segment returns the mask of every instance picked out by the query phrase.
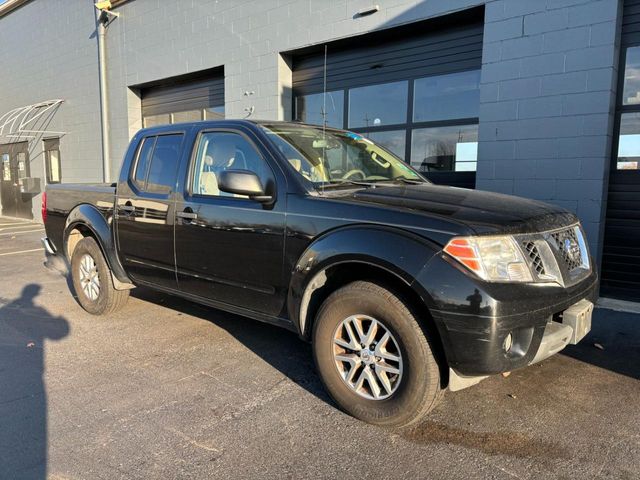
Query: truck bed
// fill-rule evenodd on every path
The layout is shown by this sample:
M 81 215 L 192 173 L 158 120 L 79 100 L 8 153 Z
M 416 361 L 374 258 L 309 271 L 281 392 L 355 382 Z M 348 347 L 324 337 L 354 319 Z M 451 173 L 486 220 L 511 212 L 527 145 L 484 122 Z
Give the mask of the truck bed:
M 62 238 L 66 220 L 70 212 L 77 206 L 83 204 L 90 204 L 95 206 L 108 221 L 112 217 L 116 191 L 116 184 L 100 183 L 65 183 L 61 184 L 46 185 L 48 215 L 45 227 L 47 236 L 58 250 L 62 245 Z

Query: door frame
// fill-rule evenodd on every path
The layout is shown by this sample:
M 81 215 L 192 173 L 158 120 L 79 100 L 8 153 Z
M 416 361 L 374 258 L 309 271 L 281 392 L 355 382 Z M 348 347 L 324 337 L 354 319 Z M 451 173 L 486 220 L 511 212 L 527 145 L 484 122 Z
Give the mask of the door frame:
M 30 176 L 29 144 L 26 140 L 22 142 L 0 144 L 0 168 L 2 172 L 0 179 L 0 203 L 2 203 L 2 215 L 28 219 L 33 219 L 32 195 L 21 193 L 22 179 Z M 5 180 L 5 164 L 4 157 L 6 154 L 9 158 L 9 180 Z M 20 168 L 20 162 L 24 162 L 23 169 Z M 23 159 L 18 159 L 21 154 L 25 155 Z M 24 175 L 20 176 L 22 170 Z

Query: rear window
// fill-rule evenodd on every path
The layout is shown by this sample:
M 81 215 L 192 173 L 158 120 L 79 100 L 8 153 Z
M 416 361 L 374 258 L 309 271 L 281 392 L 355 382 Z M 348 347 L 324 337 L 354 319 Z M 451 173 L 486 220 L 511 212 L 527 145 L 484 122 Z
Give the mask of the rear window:
M 138 188 L 146 192 L 166 194 L 170 193 L 176 182 L 176 177 L 180 154 L 180 150 L 183 138 L 183 134 L 169 134 L 150 137 L 144 139 L 139 151 L 138 158 L 133 179 Z

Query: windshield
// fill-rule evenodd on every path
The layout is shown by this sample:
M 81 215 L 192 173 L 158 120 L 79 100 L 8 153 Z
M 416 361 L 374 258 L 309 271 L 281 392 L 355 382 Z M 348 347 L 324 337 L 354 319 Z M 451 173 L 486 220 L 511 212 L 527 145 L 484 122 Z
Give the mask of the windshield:
M 347 184 L 366 184 L 394 181 L 394 182 L 427 183 L 423 177 L 395 155 L 359 134 L 351 132 L 331 129 L 324 131 L 321 127 L 281 124 L 283 125 L 261 125 L 265 132 L 290 163 L 298 174 L 318 187 L 323 187 Z

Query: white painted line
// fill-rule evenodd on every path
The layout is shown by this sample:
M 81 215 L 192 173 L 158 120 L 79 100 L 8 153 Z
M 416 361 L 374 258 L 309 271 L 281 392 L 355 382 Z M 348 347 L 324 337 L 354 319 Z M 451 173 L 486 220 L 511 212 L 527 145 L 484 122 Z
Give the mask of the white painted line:
M 4 227 L 5 226 L 25 225 L 35 225 L 34 223 L 20 222 L 10 223 L 6 223 L 0 222 L 0 226 Z
M 26 225 L 17 226 L 13 226 L 5 228 L 0 228 L 0 231 L 10 230 L 26 228 L 42 228 L 40 225 L 36 224 L 24 224 Z
M 640 313 L 640 303 L 636 302 L 627 301 L 608 298 L 604 297 L 600 297 L 597 302 L 597 306 L 601 308 L 622 312 L 629 313 Z
M 3 256 L 20 254 L 33 252 L 40 251 L 42 252 L 43 250 L 42 248 L 38 248 L 36 249 L 24 250 L 20 251 L 3 253 L 0 253 L 0 256 Z
M 20 234 L 36 232 L 42 232 L 45 230 L 43 229 L 38 229 L 36 230 L 31 230 L 15 232 L 0 233 L 0 236 L 19 235 Z

